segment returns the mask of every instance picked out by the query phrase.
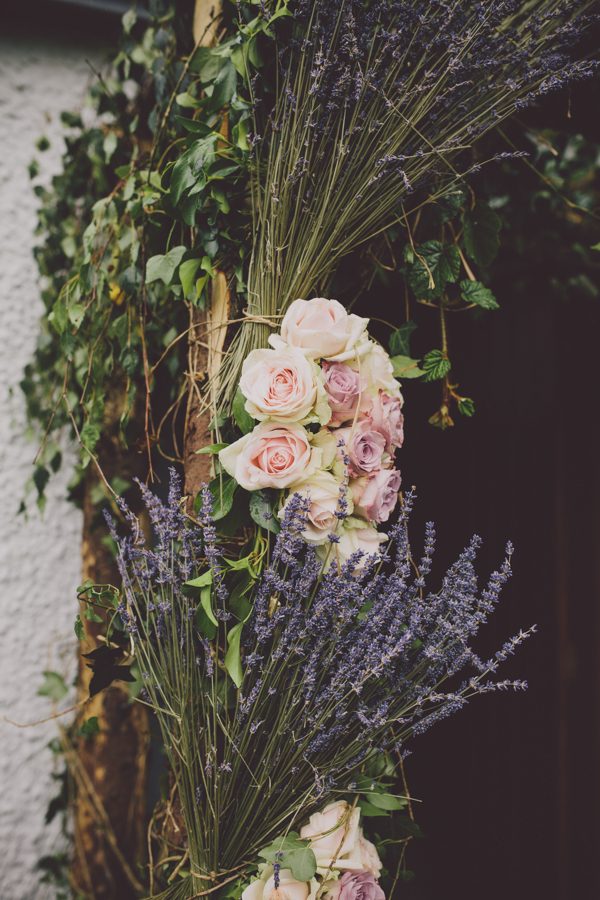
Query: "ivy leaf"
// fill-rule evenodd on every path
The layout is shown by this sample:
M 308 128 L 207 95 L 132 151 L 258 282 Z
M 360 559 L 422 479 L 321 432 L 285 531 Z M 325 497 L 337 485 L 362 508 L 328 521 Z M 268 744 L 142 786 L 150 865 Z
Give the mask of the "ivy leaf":
M 92 716 L 84 722 L 79 729 L 79 734 L 86 738 L 90 738 L 99 733 L 100 729 L 98 718 L 97 716 Z
M 189 300 L 195 299 L 195 288 L 196 274 L 201 265 L 201 260 L 197 258 L 193 258 L 181 263 L 179 270 L 179 279 L 183 287 L 185 298 Z
M 240 389 L 238 388 L 235 395 L 232 406 L 233 417 L 242 434 L 246 434 L 252 431 L 255 424 L 254 420 L 245 409 L 245 399 Z
M 455 245 L 445 245 L 435 239 L 424 243 L 415 248 L 415 260 L 408 273 L 408 280 L 411 287 L 417 297 L 439 297 L 448 283 L 457 281 L 461 266 L 460 256 Z
M 280 530 L 280 524 L 275 512 L 276 507 L 278 503 L 278 491 L 259 490 L 251 492 L 250 496 L 249 507 L 250 515 L 254 522 L 271 533 L 277 534 Z
M 478 281 L 462 280 L 460 284 L 461 297 L 468 304 L 475 304 L 487 310 L 494 310 L 500 307 L 492 291 L 480 282 Z
M 412 321 L 408 321 L 393 332 L 390 337 L 389 344 L 390 355 L 394 356 L 398 355 L 406 357 L 410 357 L 410 342 L 411 336 L 417 327 L 416 323 Z
M 184 194 L 193 188 L 200 191 L 206 180 L 206 170 L 215 158 L 215 148 L 216 136 L 212 134 L 207 137 L 198 139 L 192 143 L 188 150 L 184 152 L 174 165 L 171 175 L 170 192 L 170 198 L 173 206 L 177 207 Z
M 310 847 L 308 841 L 300 839 L 296 832 L 289 832 L 286 836 L 276 839 L 271 845 L 258 852 L 260 857 L 271 863 L 279 862 L 282 868 L 290 869 L 294 878 L 300 881 L 309 882 L 314 876 L 317 869 L 317 864 L 314 852 Z
M 477 203 L 474 209 L 465 213 L 463 239 L 464 247 L 468 256 L 479 265 L 486 267 L 493 261 L 497 254 L 500 243 L 499 234 L 501 226 L 501 221 L 498 215 L 485 203 Z
M 229 58 L 221 67 L 217 76 L 214 81 L 213 88 L 208 109 L 215 111 L 220 110 L 229 104 L 235 93 L 237 85 L 237 73 L 232 61 Z
M 82 654 L 85 659 L 90 661 L 86 663 L 88 668 L 92 669 L 93 673 L 89 688 L 89 696 L 93 697 L 116 680 L 136 682 L 129 666 L 121 664 L 126 656 L 126 651 L 119 647 L 109 647 L 103 644 L 89 653 Z
M 175 271 L 180 264 L 187 249 L 185 246 L 178 246 L 173 248 L 167 253 L 163 255 L 157 255 L 148 259 L 146 270 L 146 284 L 161 280 L 166 285 L 170 285 L 172 281 Z
M 46 670 L 43 672 L 44 680 L 37 693 L 41 696 L 46 696 L 57 703 L 66 696 L 68 692 L 68 688 L 63 677 L 55 671 Z
M 418 378 L 423 376 L 423 372 L 419 367 L 419 360 L 411 359 L 409 356 L 397 356 L 391 357 L 391 361 L 393 368 L 394 377 L 401 379 L 411 379 Z
M 451 362 L 442 350 L 435 349 L 428 352 L 423 359 L 421 364 L 424 375 L 424 380 L 429 382 L 442 379 L 448 374 L 451 368 Z
M 84 627 L 80 615 L 77 615 L 74 625 L 74 631 L 76 635 L 77 639 L 81 641 L 84 637 Z
M 210 482 L 209 487 L 213 497 L 213 519 L 216 521 L 223 518 L 228 514 L 232 507 L 235 492 L 238 486 L 237 482 L 230 476 L 226 475 L 219 475 Z

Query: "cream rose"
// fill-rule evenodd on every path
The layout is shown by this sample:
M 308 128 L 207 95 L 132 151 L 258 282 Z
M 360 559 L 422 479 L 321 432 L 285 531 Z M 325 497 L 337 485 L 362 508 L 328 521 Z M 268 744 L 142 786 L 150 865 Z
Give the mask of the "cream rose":
M 267 488 L 281 489 L 310 475 L 320 465 L 321 455 L 319 450 L 312 447 L 308 433 L 301 425 L 295 424 L 284 425 L 270 422 L 262 422 L 251 432 L 219 452 L 219 459 L 223 467 L 238 483 L 242 488 L 251 491 Z
M 297 493 L 308 498 L 310 503 L 307 514 L 306 526 L 302 533 L 307 542 L 313 544 L 321 544 L 327 541 L 330 533 L 335 532 L 338 524 L 336 514 L 340 499 L 340 483 L 331 473 L 320 469 L 308 478 L 290 486 L 290 497 Z M 348 491 L 345 499 L 349 507 L 348 512 L 352 512 L 352 499 Z M 286 503 L 280 512 L 278 517 L 283 518 Z
M 326 806 L 321 812 L 315 813 L 310 817 L 308 824 L 302 827 L 300 833 L 301 838 L 310 840 L 310 846 L 315 854 L 318 868 L 340 868 L 338 860 L 353 856 L 358 846 L 360 811 L 357 807 L 353 809 L 346 801 L 336 801 Z
M 259 349 L 252 351 L 243 363 L 240 389 L 246 400 L 245 409 L 252 417 L 259 420 L 269 419 L 280 422 L 300 422 L 317 421 L 325 425 L 331 416 L 319 368 L 298 349 L 290 347 L 279 350 L 269 349 Z
M 400 395 L 400 386 L 393 373 L 393 367 L 389 356 L 383 348 L 377 343 L 370 341 L 368 351 L 361 357 L 358 367 L 365 386 L 365 392 L 375 394 L 380 390 L 384 391 L 393 396 Z
M 264 871 L 261 878 L 251 883 L 242 893 L 242 900 L 279 900 L 308 900 L 311 890 L 309 883 L 297 881 L 293 876 L 290 870 L 286 869 L 280 870 L 279 877 L 280 886 L 279 893 L 276 893 L 272 866 L 267 866 Z
M 338 542 L 328 546 L 322 545 L 316 548 L 318 554 L 325 564 L 325 568 L 329 568 L 335 560 L 339 566 L 344 565 L 351 556 L 359 550 L 364 554 L 353 571 L 357 574 L 362 570 L 370 558 L 381 555 L 381 545 L 387 541 L 387 536 L 365 521 L 357 517 L 351 516 L 344 521 L 343 527 L 338 533 Z
M 280 335 L 272 335 L 269 340 L 270 344 L 277 349 L 286 345 L 297 347 L 308 356 L 315 359 L 323 358 L 336 361 L 342 361 L 360 356 L 368 347 L 368 341 L 365 334 L 368 323 L 367 319 L 348 313 L 339 301 L 322 298 L 314 298 L 308 301 L 297 299 L 290 306 L 282 321 Z

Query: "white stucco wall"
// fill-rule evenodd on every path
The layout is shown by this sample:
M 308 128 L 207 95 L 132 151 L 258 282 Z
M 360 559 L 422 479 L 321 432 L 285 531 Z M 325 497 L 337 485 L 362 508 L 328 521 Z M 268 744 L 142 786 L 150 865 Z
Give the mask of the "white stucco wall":
M 0 714 L 24 723 L 49 715 L 49 701 L 37 695 L 44 668 L 57 669 L 72 677 L 74 670 L 74 590 L 79 581 L 80 513 L 64 499 L 69 467 L 49 485 L 49 502 L 42 518 L 33 506 L 27 519 L 16 515 L 36 447 L 24 437 L 25 423 L 18 382 L 36 341 L 37 322 L 42 311 L 32 250 L 36 203 L 26 171 L 39 135 L 48 135 L 52 149 L 39 155 L 45 180 L 58 169 L 61 151 L 59 112 L 79 107 L 91 72 L 84 59 L 99 62 L 99 52 L 71 43 L 41 38 L 30 40 L 0 37 L 0 571 Z M 38 858 L 57 849 L 58 834 L 43 824 L 47 800 L 56 792 L 51 780 L 52 758 L 46 744 L 57 733 L 54 722 L 27 729 L 16 728 L 0 718 L 0 899 L 5 900 L 33 900 L 54 896 L 52 889 L 39 887 L 39 874 L 34 870 Z

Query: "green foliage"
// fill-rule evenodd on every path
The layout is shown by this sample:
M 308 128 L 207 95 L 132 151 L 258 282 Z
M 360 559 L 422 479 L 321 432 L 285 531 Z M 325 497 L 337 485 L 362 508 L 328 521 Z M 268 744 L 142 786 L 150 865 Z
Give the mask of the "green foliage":
M 277 839 L 270 845 L 259 852 L 260 857 L 271 863 L 279 862 L 282 868 L 290 869 L 294 878 L 300 881 L 308 881 L 316 875 L 317 865 L 315 854 L 309 846 L 309 842 L 300 838 L 297 832 L 290 831 L 283 837 Z
M 58 702 L 64 698 L 68 693 L 68 688 L 63 677 L 57 672 L 46 669 L 43 673 L 44 679 L 43 683 L 38 690 L 38 695 L 47 697 L 53 701 Z

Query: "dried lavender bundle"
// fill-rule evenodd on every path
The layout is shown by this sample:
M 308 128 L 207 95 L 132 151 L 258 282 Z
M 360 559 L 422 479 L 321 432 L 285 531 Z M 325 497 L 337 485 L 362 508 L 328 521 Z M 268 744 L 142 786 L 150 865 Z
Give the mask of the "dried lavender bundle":
M 519 633 L 489 659 L 481 659 L 470 644 L 496 606 L 501 589 L 510 576 L 511 546 L 501 566 L 480 590 L 473 566 L 480 540 L 475 537 L 446 573 L 438 592 L 426 588 L 435 545 L 434 526 L 427 526 L 423 556 L 416 566 L 408 541 L 407 526 L 413 496 L 407 495 L 399 522 L 392 528 L 383 558 L 356 553 L 341 567 L 334 563 L 328 570 L 303 538 L 308 500 L 297 494 L 287 504 L 280 534 L 241 559 L 229 561 L 217 547 L 209 489 L 204 489 L 198 521 L 186 517 L 175 473 L 166 505 L 142 487 L 154 535 L 153 545 L 146 544 L 136 518 L 122 505 L 131 532 L 122 538 L 111 522 L 124 586 L 119 610 L 143 674 L 146 700 L 155 710 L 176 781 L 187 828 L 191 866 L 197 889 L 251 867 L 259 849 L 343 792 L 353 792 L 354 780 L 373 756 L 389 751 L 405 753 L 410 740 L 465 705 L 475 695 L 497 690 L 525 688 L 525 682 L 495 680 L 498 667 L 534 630 Z M 246 573 L 245 587 L 240 586 L 240 574 Z
M 254 101 L 254 164 L 252 177 L 253 249 L 248 281 L 249 313 L 255 316 L 278 316 L 296 298 L 325 292 L 333 274 L 348 253 L 402 218 L 406 198 L 419 190 L 421 203 L 429 183 L 436 177 L 438 193 L 471 167 L 465 153 L 484 133 L 549 92 L 592 73 L 594 63 L 573 60 L 574 50 L 589 23 L 594 2 L 565 0 L 455 0 L 381 0 L 371 1 L 290 0 L 285 6 L 292 17 L 278 18 L 275 27 L 282 27 L 275 97 L 261 96 L 261 84 L 248 73 L 248 85 Z M 236 389 L 241 365 L 249 350 L 266 345 L 268 326 L 251 320 L 244 323 L 219 373 L 220 404 L 228 409 Z M 261 13 L 267 17 L 283 5 L 264 1 Z

